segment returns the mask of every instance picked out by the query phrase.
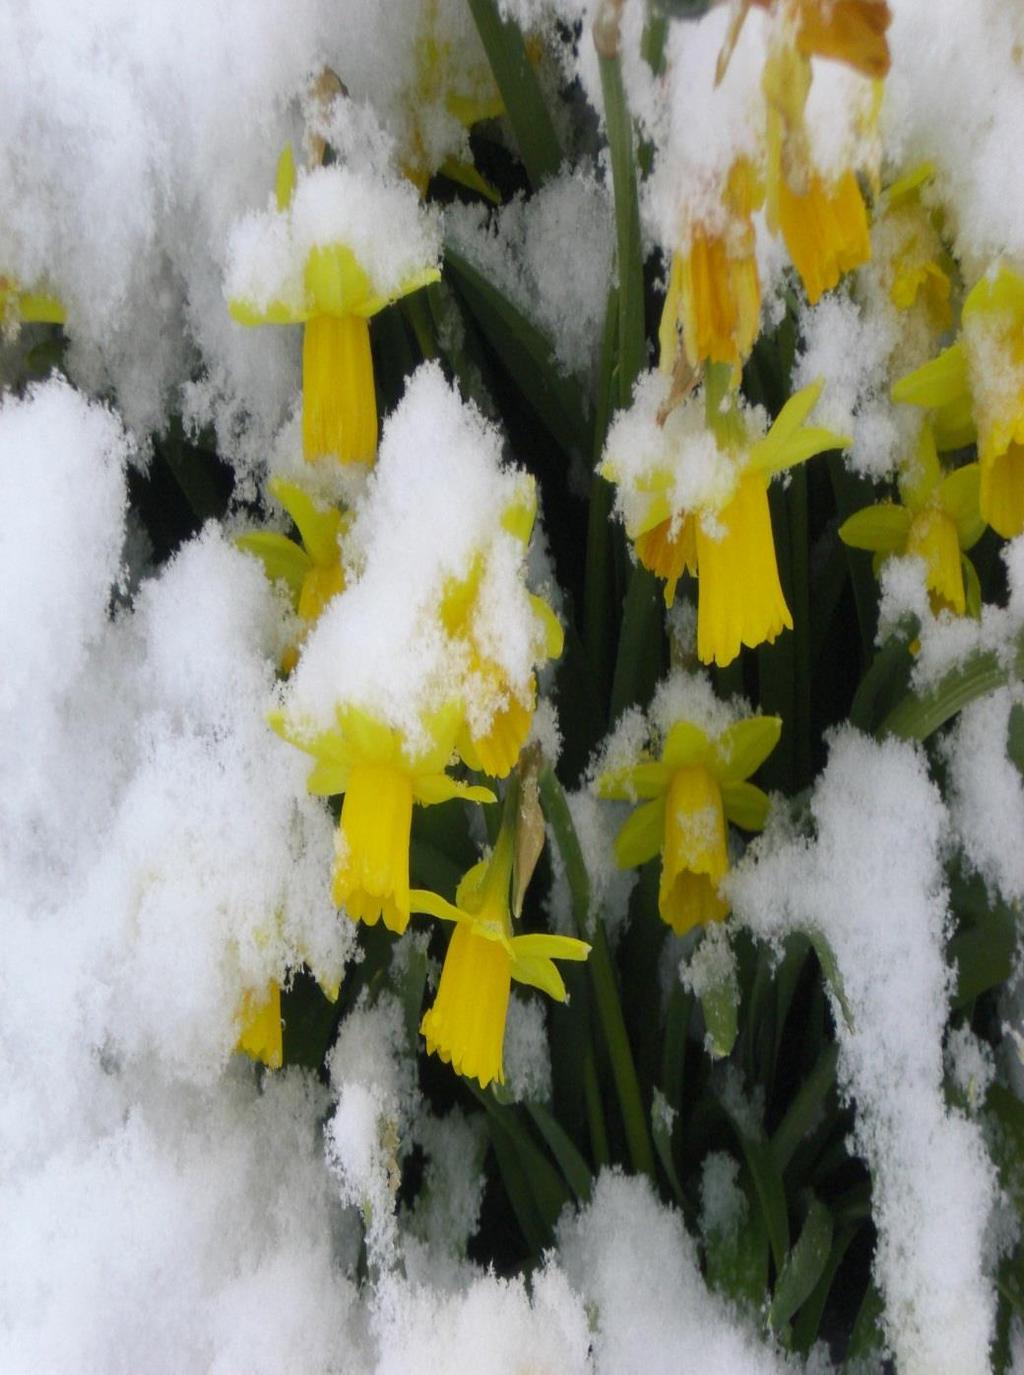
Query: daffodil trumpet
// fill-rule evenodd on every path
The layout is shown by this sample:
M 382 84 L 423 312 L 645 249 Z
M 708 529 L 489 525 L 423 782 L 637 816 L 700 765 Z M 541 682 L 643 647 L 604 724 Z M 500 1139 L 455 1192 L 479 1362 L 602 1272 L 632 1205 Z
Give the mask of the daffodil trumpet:
M 585 961 L 591 946 L 572 937 L 544 934 L 514 935 L 510 904 L 514 847 L 508 807 L 492 854 L 469 870 L 459 884 L 454 904 L 427 890 L 414 890 L 410 896 L 412 910 L 455 923 L 434 1002 L 422 1019 L 421 1028 L 428 1049 L 465 1077 L 476 1079 L 482 1087 L 504 1082 L 503 1043 L 512 980 L 539 989 L 557 1001 L 566 1002 L 566 989 L 554 959 Z
M 312 794 L 322 796 L 343 795 L 332 881 L 333 898 L 352 920 L 374 925 L 382 918 L 389 929 L 399 934 L 405 930 L 410 916 L 409 855 L 413 805 L 434 805 L 457 797 L 486 804 L 496 800 L 492 790 L 451 778 L 445 770 L 451 761 L 461 713 L 456 706 L 442 709 L 424 724 L 427 744 L 419 749 L 410 748 L 401 731 L 356 706 L 340 706 L 333 728 L 310 735 L 286 722 L 280 714 L 271 717 L 271 725 L 291 743 L 313 755 L 316 762 L 306 784 Z

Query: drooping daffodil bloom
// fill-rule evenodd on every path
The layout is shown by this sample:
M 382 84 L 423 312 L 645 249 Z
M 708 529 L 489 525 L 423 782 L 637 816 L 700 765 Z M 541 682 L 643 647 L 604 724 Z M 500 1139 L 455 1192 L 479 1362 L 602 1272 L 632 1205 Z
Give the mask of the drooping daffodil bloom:
M 756 716 L 736 721 L 712 738 L 700 725 L 686 719 L 675 722 L 666 733 L 659 758 L 644 757 L 634 765 L 609 771 L 597 777 L 597 793 L 604 798 L 640 802 L 621 828 L 615 843 L 616 861 L 622 869 L 644 864 L 661 854 L 658 906 L 661 917 L 680 936 L 697 925 L 724 919 L 730 908 L 718 889 L 728 870 L 727 821 L 749 831 L 762 830 L 769 808 L 769 797 L 748 780 L 778 744 L 782 723 L 778 717 Z
M 317 167 L 297 178 L 290 146 L 279 160 L 275 210 L 251 216 L 236 226 L 231 242 L 231 268 L 226 287 L 232 317 L 241 324 L 303 324 L 303 454 L 310 462 L 329 455 L 342 462 L 374 462 L 379 434 L 368 319 L 387 305 L 439 278 L 437 228 L 421 208 L 415 190 L 405 181 L 338 166 Z
M 930 426 L 923 426 L 915 460 L 901 473 L 899 483 L 901 503 L 878 503 L 855 513 L 840 526 L 840 538 L 851 547 L 873 551 L 879 560 L 892 555 L 914 555 L 924 560 L 930 600 L 935 614 L 944 608 L 958 615 L 980 613 L 980 588 L 977 575 L 966 553 L 977 542 L 986 528 L 979 509 L 980 479 L 979 465 L 973 462 L 946 474 L 940 464 Z
M 983 519 L 1000 535 L 1010 539 L 1024 532 L 1024 277 L 1004 265 L 992 276 L 979 281 L 964 300 L 960 335 L 956 342 L 927 363 L 899 380 L 892 389 L 893 400 L 929 408 L 939 450 L 959 448 L 977 439 L 980 474 L 980 508 Z
M 706 424 L 698 419 L 701 398 L 693 393 L 654 430 L 659 447 L 644 470 L 636 471 L 636 455 L 624 452 L 631 442 L 628 421 L 611 429 L 600 472 L 618 486 L 617 503 L 641 563 L 666 581 L 665 602 L 671 606 L 678 580 L 687 569 L 698 578 L 697 652 L 701 662 L 726 666 L 746 647 L 772 641 L 793 622 L 779 579 L 768 500 L 768 485 L 773 477 L 825 450 L 843 448 L 851 441 L 829 430 L 805 424 L 820 395 L 823 383 L 819 380 L 791 396 L 768 431 L 756 434 L 763 421 L 742 407 L 736 396 L 721 385 L 729 370 L 708 369 L 703 395 Z
M 469 767 L 499 779 L 508 775 L 516 762 L 529 733 L 536 703 L 537 687 L 535 674 L 531 672 L 524 689 L 517 690 L 503 667 L 482 646 L 476 630 L 476 618 L 486 579 L 487 555 L 478 554 L 465 578 L 451 580 L 441 601 L 440 616 L 448 637 L 465 645 L 468 660 L 467 675 L 473 707 L 482 702 L 490 705 L 480 724 L 475 710 L 466 710 L 455 746 Z M 550 605 L 538 595 L 525 593 L 534 627 L 533 663 L 560 657 L 564 641 L 563 629 Z M 524 483 L 521 495 L 503 510 L 500 524 L 504 535 L 511 536 L 524 551 L 529 542 L 536 515 L 536 486 L 531 478 Z
M 941 241 L 933 214 L 922 201 L 922 192 L 934 176 L 934 165 L 922 162 L 886 188 L 873 234 L 880 274 L 893 304 L 901 311 L 922 309 L 932 330 L 939 333 L 947 328 L 951 319 L 950 299 L 952 262 Z
M 422 1019 L 421 1030 L 429 1050 L 466 1077 L 476 1079 L 484 1089 L 493 1081 L 504 1083 L 503 1041 L 512 980 L 538 988 L 557 1001 L 566 1001 L 566 988 L 553 960 L 586 960 L 591 946 L 576 938 L 546 934 L 514 935 L 510 904 L 514 846 L 511 826 L 503 825 L 491 856 L 471 868 L 461 879 L 454 904 L 427 890 L 413 890 L 410 899 L 413 910 L 455 923 L 434 1003 Z
M 314 756 L 316 763 L 306 783 L 311 794 L 328 797 L 343 794 L 332 882 L 333 899 L 353 920 L 375 925 L 382 917 L 387 928 L 399 934 L 407 927 L 410 912 L 409 853 L 413 804 L 433 805 L 458 797 L 477 802 L 494 802 L 495 796 L 488 788 L 468 785 L 449 776 L 446 769 L 452 759 L 461 714 L 457 707 L 448 707 L 423 724 L 427 742 L 423 748 L 410 748 L 402 732 L 357 706 L 340 705 L 332 728 L 316 733 L 305 732 L 278 713 L 271 717 L 271 724 L 286 740 Z
M 728 363 L 738 370 L 749 355 L 759 331 L 761 299 L 752 216 L 763 200 L 763 188 L 749 159 L 738 158 L 730 170 L 721 196 L 722 225 L 713 227 L 701 222 L 691 225 L 683 246 L 673 255 L 659 332 L 660 368 L 671 375 L 675 371 L 680 342 L 692 369 L 706 362 Z
M 788 253 L 803 282 L 809 300 L 812 305 L 847 272 L 870 260 L 871 248 L 867 212 L 853 166 L 826 177 L 814 164 L 804 113 L 813 75 L 808 53 L 793 38 L 793 32 L 813 35 L 818 43 L 826 42 L 826 29 L 817 21 L 819 6 L 803 3 L 783 8 L 777 35 L 765 64 L 762 82 L 767 106 L 767 219 L 769 228 L 782 234 Z M 799 23 L 795 30 L 788 11 L 796 8 Z M 810 39 L 805 46 L 812 53 L 819 50 Z M 830 5 L 830 12 L 843 7 Z

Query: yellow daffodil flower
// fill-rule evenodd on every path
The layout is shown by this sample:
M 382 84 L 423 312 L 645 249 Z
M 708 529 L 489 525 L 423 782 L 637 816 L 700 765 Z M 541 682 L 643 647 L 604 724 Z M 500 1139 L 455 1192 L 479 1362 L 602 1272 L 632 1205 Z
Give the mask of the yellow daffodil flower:
M 738 369 L 749 355 L 759 331 L 761 302 L 752 214 L 760 206 L 764 192 L 749 160 L 741 157 L 731 167 L 722 199 L 727 224 L 718 232 L 699 222 L 692 227 L 686 249 L 673 255 L 659 333 L 661 370 L 671 374 L 675 370 L 680 337 L 690 366 L 695 368 L 705 361 L 727 363 Z
M 484 567 L 484 558 L 478 555 L 467 578 L 452 580 L 441 602 L 441 620 L 449 637 L 468 644 L 470 677 L 480 684 L 487 699 L 498 703 L 485 730 L 475 730 L 470 720 L 464 716 L 456 742 L 457 751 L 469 767 L 498 779 L 509 775 L 528 736 L 536 703 L 536 677 L 531 674 L 525 698 L 514 690 L 503 668 L 480 650 L 473 633 L 473 623 Z M 529 599 L 538 631 L 535 663 L 560 657 L 564 642 L 563 629 L 551 607 L 541 597 L 531 594 Z M 532 478 L 524 496 L 505 511 L 501 522 L 505 530 L 526 546 L 529 542 L 536 514 L 536 493 Z
M 805 108 L 812 77 L 809 60 L 786 36 L 773 47 L 764 67 L 763 85 L 767 106 L 768 187 L 767 216 L 769 227 L 783 236 L 789 255 L 802 280 L 811 305 L 838 283 L 842 275 L 870 259 L 871 247 L 866 207 L 854 172 L 851 168 L 828 180 L 813 165 L 805 122 Z
M 623 824 L 615 843 L 616 860 L 621 869 L 642 865 L 661 853 L 662 861 L 658 901 L 661 918 L 681 936 L 697 925 L 724 919 L 730 909 L 718 889 L 728 870 L 727 821 L 752 832 L 763 828 L 769 805 L 768 796 L 747 780 L 772 752 L 780 737 L 782 723 L 778 717 L 755 716 L 735 722 L 713 739 L 693 721 L 678 720 L 666 734 L 660 759 L 644 758 L 634 766 L 607 772 L 596 780 L 600 797 L 641 802 Z
M 303 266 L 301 293 L 297 299 L 276 299 L 261 308 L 244 299 L 229 300 L 230 314 L 242 325 L 303 323 L 303 452 L 309 462 L 330 454 L 341 462 L 374 463 L 378 438 L 378 421 L 368 319 L 393 301 L 439 278 L 437 266 L 425 265 L 389 291 L 381 291 L 349 245 L 337 243 L 313 246 Z M 287 218 L 297 181 L 290 145 L 280 156 L 276 186 L 277 212 Z
M 53 295 L 43 292 L 22 289 L 12 277 L 0 274 L 0 329 L 6 330 L 15 329 L 22 324 L 39 323 L 62 324 L 66 323 L 66 312 L 61 302 Z
M 946 608 L 957 615 L 979 614 L 980 592 L 977 576 L 966 554 L 986 528 L 979 509 L 980 473 L 976 462 L 945 474 L 940 464 L 931 430 L 927 425 L 922 430 L 915 464 L 899 478 L 902 504 L 887 502 L 869 506 L 849 517 L 839 529 L 840 538 L 851 547 L 873 551 L 879 560 L 891 555 L 916 555 L 924 560 L 930 599 L 934 613 Z
M 238 1018 L 241 1028 L 236 1047 L 237 1052 L 243 1053 L 273 1069 L 279 1069 L 283 1062 L 283 1040 L 281 1016 L 280 986 L 276 980 L 271 980 L 262 993 L 247 991 L 243 996 Z
M 296 484 L 275 477 L 269 484 L 270 490 L 295 522 L 300 538 L 298 542 L 274 531 L 252 531 L 237 537 L 236 545 L 259 558 L 271 582 L 283 581 L 288 586 L 295 611 L 308 626 L 317 620 L 327 603 L 344 589 L 345 578 L 341 555 L 340 539 L 349 524 L 349 515 L 335 507 L 320 505 Z M 293 646 L 285 656 L 284 669 L 289 672 L 298 658 L 298 646 Z
M 789 7 L 795 11 L 797 49 L 805 57 L 821 57 L 840 61 L 869 77 L 880 79 L 888 73 L 891 61 L 886 32 L 891 22 L 891 13 L 887 0 L 797 0 Z
M 412 910 L 455 922 L 434 1004 L 422 1018 L 421 1029 L 429 1053 L 435 1053 L 463 1076 L 476 1079 L 484 1089 L 493 1081 L 504 1083 L 502 1049 L 512 979 L 540 989 L 558 1002 L 567 1000 L 565 986 L 553 960 L 586 960 L 591 946 L 575 938 L 543 934 L 513 935 L 510 898 L 513 862 L 512 829 L 503 825 L 492 855 L 469 870 L 460 882 L 453 905 L 430 891 L 416 890 L 410 895 Z
M 980 473 L 980 508 L 983 519 L 1000 535 L 1009 539 L 1024 532 L 1024 277 L 1004 266 L 992 277 L 979 280 L 964 302 L 960 338 L 937 357 L 898 381 L 892 389 L 893 400 L 930 408 L 938 449 L 959 448 L 977 438 Z
M 674 510 L 669 496 L 674 474 L 666 470 L 650 482 L 651 496 L 644 519 L 628 530 L 641 563 L 666 581 L 665 604 L 672 605 L 677 580 L 685 569 L 696 573 L 698 580 L 697 651 L 701 662 L 728 665 L 742 648 L 772 641 L 793 622 L 779 579 L 767 494 L 772 477 L 825 450 L 846 447 L 851 441 L 829 430 L 804 424 L 822 392 L 823 381 L 817 381 L 791 396 L 766 434 L 751 444 L 747 426 L 735 405 L 716 384 L 715 370 L 710 370 L 704 387 L 708 427 L 715 431 L 723 464 L 731 465 L 731 477 L 717 506 L 697 510 Z M 617 482 L 614 459 L 603 462 L 602 473 Z
M 409 851 L 413 803 L 432 805 L 458 797 L 477 802 L 494 802 L 494 794 L 487 788 L 468 785 L 449 777 L 445 770 L 451 760 L 461 713 L 450 707 L 426 723 L 429 745 L 419 752 L 410 751 L 401 732 L 354 706 L 339 706 L 334 728 L 311 735 L 285 721 L 280 713 L 271 717 L 271 724 L 286 740 L 314 756 L 316 763 L 306 783 L 311 794 L 322 796 L 344 795 L 339 826 L 332 889 L 334 900 L 353 920 L 373 925 L 382 917 L 387 928 L 401 934 L 409 921 Z
M 949 255 L 944 249 L 932 216 L 921 201 L 921 192 L 934 175 L 933 164 L 925 163 L 917 166 L 886 189 L 878 230 L 883 242 L 880 267 L 891 301 L 899 310 L 908 311 L 917 306 L 922 307 L 931 329 L 938 333 L 948 328 L 951 320 L 950 300 L 951 288 Z
M 409 148 L 402 169 L 423 195 L 435 170 L 497 203 L 500 194 L 483 178 L 470 159 L 449 155 L 440 160 L 431 155 L 429 125 L 431 114 L 440 106 L 449 117 L 467 130 L 480 121 L 503 116 L 505 107 L 485 54 L 480 50 L 477 61 L 469 60 L 462 46 L 457 49 L 440 24 L 437 0 L 427 0 L 420 8 L 419 27 L 416 40 L 415 83 L 406 104 L 410 123 Z

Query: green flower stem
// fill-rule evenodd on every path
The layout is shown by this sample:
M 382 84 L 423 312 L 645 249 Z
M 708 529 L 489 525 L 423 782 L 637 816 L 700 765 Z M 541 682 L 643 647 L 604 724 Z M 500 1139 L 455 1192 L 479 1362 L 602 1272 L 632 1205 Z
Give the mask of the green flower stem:
M 809 781 L 812 770 L 811 718 L 811 666 L 808 510 L 807 472 L 802 464 L 791 471 L 787 502 L 790 544 L 791 611 L 794 623 L 793 634 L 795 669 L 795 711 L 793 722 L 795 729 L 795 777 L 801 783 Z
M 611 688 L 613 645 L 610 610 L 614 605 L 615 572 L 613 563 L 609 525 L 614 499 L 614 490 L 611 484 L 595 472 L 590 486 L 584 590 L 583 637 L 602 708 L 606 709 Z M 595 416 L 593 457 L 595 469 L 603 450 L 608 423 L 614 406 L 613 385 L 618 326 L 618 291 L 613 286 L 607 300 Z
M 965 664 L 950 671 L 933 690 L 922 695 L 910 693 L 886 716 L 876 733 L 880 737 L 892 735 L 902 739 L 924 741 L 972 701 L 1006 684 L 1012 672 L 993 651 L 975 655 Z M 1020 672 L 1022 653 L 1018 647 L 1017 663 L 1012 667 L 1015 673 Z
M 543 807 L 559 848 L 570 888 L 573 918 L 578 934 L 592 942 L 588 965 L 599 1018 L 608 1048 L 632 1165 L 636 1171 L 654 1178 L 654 1157 L 641 1094 L 626 1029 L 603 924 L 596 916 L 591 920 L 591 899 L 589 878 L 565 794 L 549 765 L 541 772 L 539 783 Z
M 610 1163 L 610 1151 L 603 1113 L 600 1090 L 592 1048 L 590 1048 L 583 1063 L 583 1079 L 588 1123 L 590 1134 L 593 1165 L 595 1174 Z
M 630 402 L 635 380 L 646 364 L 646 338 L 642 252 L 633 129 L 624 89 L 618 48 L 620 0 L 603 0 L 593 31 L 598 57 L 613 178 L 617 245 L 619 334 L 618 403 L 625 408 Z
M 662 670 L 663 650 L 663 606 L 661 585 L 655 576 L 637 563 L 633 568 L 624 602 L 611 696 L 610 721 L 614 723 L 625 709 L 634 704 L 646 705 Z
M 467 0 L 505 107 L 531 185 L 536 189 L 545 181 L 558 173 L 562 160 L 562 151 L 535 72 L 530 62 L 522 34 L 517 24 L 502 19 L 495 0 Z
M 863 660 L 866 664 L 871 658 L 877 620 L 876 591 L 870 556 L 864 552 L 846 547 L 846 556 L 862 643 Z M 853 513 L 876 500 L 871 483 L 850 472 L 840 452 L 830 452 L 827 459 L 839 520 L 844 521 Z
M 438 355 L 438 349 L 433 319 L 428 301 L 423 290 L 411 294 L 403 299 L 401 306 L 406 319 L 413 332 L 422 355 L 425 360 L 435 359 Z

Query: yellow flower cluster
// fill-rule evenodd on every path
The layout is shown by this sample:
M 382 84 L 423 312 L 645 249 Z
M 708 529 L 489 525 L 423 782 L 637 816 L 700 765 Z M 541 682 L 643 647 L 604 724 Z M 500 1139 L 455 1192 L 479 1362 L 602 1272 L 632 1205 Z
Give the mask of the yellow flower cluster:
M 747 0 L 740 6 L 719 62 L 720 80 L 751 4 L 773 11 L 770 49 L 761 80 L 766 104 L 766 136 L 761 158 L 737 157 L 724 179 L 715 224 L 698 219 L 689 226 L 683 244 L 673 253 L 659 336 L 662 369 L 670 374 L 678 368 L 680 339 L 691 369 L 706 363 L 727 363 L 737 371 L 749 355 L 760 329 L 761 294 L 752 215 L 765 202 L 769 229 L 781 235 L 812 305 L 846 273 L 871 257 L 867 212 L 854 167 L 828 177 L 815 168 L 804 114 L 812 80 L 812 57 L 842 61 L 867 77 L 880 80 L 889 69 L 886 31 L 891 17 L 885 0 Z

